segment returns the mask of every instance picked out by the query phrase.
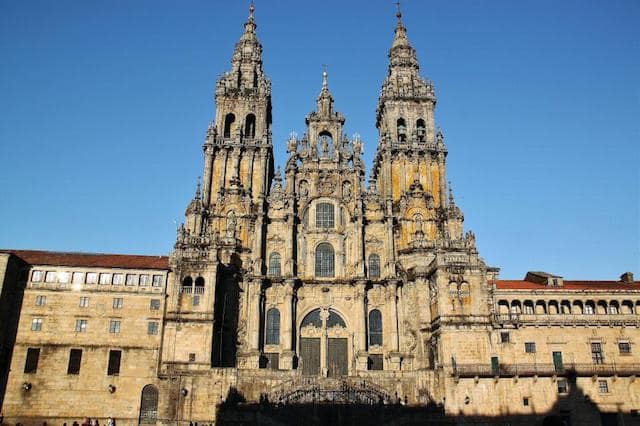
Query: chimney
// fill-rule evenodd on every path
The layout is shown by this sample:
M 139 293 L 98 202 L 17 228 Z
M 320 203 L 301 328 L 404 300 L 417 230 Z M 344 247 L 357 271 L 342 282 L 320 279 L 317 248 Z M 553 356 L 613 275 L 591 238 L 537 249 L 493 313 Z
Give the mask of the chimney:
M 631 284 L 635 283 L 634 282 L 634 277 L 632 272 L 624 272 L 620 277 L 620 281 L 624 283 Z

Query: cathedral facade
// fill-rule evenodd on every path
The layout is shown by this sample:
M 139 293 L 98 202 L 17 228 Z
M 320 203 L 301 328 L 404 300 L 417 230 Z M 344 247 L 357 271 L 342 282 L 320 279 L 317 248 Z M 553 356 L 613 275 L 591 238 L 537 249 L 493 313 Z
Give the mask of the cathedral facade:
M 536 425 L 548 419 L 582 425 L 635 420 L 640 405 L 639 360 L 640 286 L 629 273 L 612 282 L 579 282 L 542 272 L 530 272 L 524 280 L 505 281 L 479 257 L 473 232 L 464 230 L 464 217 L 447 182 L 447 149 L 443 132 L 435 125 L 436 94 L 432 83 L 423 78 L 399 12 L 376 114 L 377 148 L 368 183 L 362 158 L 364 141 L 344 135 L 345 116 L 336 110 L 325 71 L 316 106 L 305 118 L 306 130 L 286 141 L 288 156 L 284 170 L 274 169 L 270 81 L 264 72 L 253 7 L 231 60 L 231 69 L 216 82 L 216 114 L 205 135 L 203 179 L 187 209 L 169 258 L 17 251 L 4 252 L 5 287 L 12 285 L 20 295 L 21 309 L 11 348 L 3 409 L 5 417 L 28 425 L 46 420 L 59 425 L 80 416 L 121 419 L 119 424 L 253 424 L 314 423 L 315 416 L 287 420 L 251 405 L 301 406 L 326 403 L 359 406 L 395 406 L 418 411 L 397 412 L 388 424 L 421 424 L 427 415 L 446 423 L 465 417 Z

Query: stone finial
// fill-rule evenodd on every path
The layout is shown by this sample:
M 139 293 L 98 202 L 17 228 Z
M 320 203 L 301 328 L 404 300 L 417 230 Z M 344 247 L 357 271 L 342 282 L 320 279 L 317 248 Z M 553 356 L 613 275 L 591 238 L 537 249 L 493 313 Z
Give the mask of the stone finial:
M 196 199 L 201 199 L 201 178 L 199 175 L 197 178 L 197 184 L 195 196 Z

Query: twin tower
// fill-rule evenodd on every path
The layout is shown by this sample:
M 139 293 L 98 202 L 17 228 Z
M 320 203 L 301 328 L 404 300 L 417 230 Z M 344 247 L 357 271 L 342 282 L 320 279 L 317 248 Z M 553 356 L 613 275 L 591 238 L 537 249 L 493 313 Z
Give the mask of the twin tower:
M 366 370 L 412 370 L 432 368 L 439 356 L 438 340 L 425 325 L 445 310 L 465 314 L 487 311 L 486 300 L 472 298 L 474 280 L 484 280 L 485 265 L 477 258 L 473 233 L 463 234 L 463 216 L 446 184 L 446 149 L 443 135 L 434 125 L 435 92 L 431 83 L 420 76 L 417 57 L 399 13 L 394 38 L 389 54 L 389 70 L 383 84 L 376 113 L 379 139 L 369 182 L 365 184 L 365 166 L 362 161 L 363 143 L 356 135 L 350 140 L 344 132 L 345 117 L 336 110 L 325 72 L 316 110 L 306 116 L 307 129 L 301 138 L 293 136 L 287 141 L 288 159 L 283 172 L 274 170 L 272 135 L 272 86 L 263 69 L 262 47 L 257 38 L 253 5 L 231 61 L 231 69 L 216 82 L 216 121 L 209 126 L 205 139 L 203 181 L 186 211 L 186 221 L 180 228 L 171 261 L 175 279 L 169 291 L 162 368 L 171 372 L 188 364 L 189 371 L 223 367 L 244 370 L 266 369 L 318 376 L 351 376 Z M 454 283 L 457 303 L 449 303 L 452 258 L 456 266 Z M 473 278 L 465 271 L 470 263 L 474 264 Z

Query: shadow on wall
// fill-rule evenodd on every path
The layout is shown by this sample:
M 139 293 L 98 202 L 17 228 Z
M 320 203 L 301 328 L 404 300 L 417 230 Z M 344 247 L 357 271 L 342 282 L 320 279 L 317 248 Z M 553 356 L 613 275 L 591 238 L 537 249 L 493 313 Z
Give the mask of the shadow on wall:
M 545 413 L 529 414 L 517 414 L 498 416 L 468 416 L 447 414 L 441 404 L 432 403 L 424 405 L 405 405 L 399 400 L 394 404 L 334 403 L 330 402 L 295 404 L 280 404 L 276 401 L 270 401 L 267 395 L 262 395 L 259 403 L 247 403 L 243 395 L 236 388 L 231 388 L 225 402 L 217 407 L 217 425 L 233 426 L 246 425 L 333 425 L 337 426 L 362 425 L 448 425 L 540 425 L 544 426 L 597 425 L 607 426 L 640 424 L 640 417 L 628 413 L 602 412 L 576 384 L 574 378 L 569 378 L 570 392 L 565 395 L 560 395 L 552 409 Z

